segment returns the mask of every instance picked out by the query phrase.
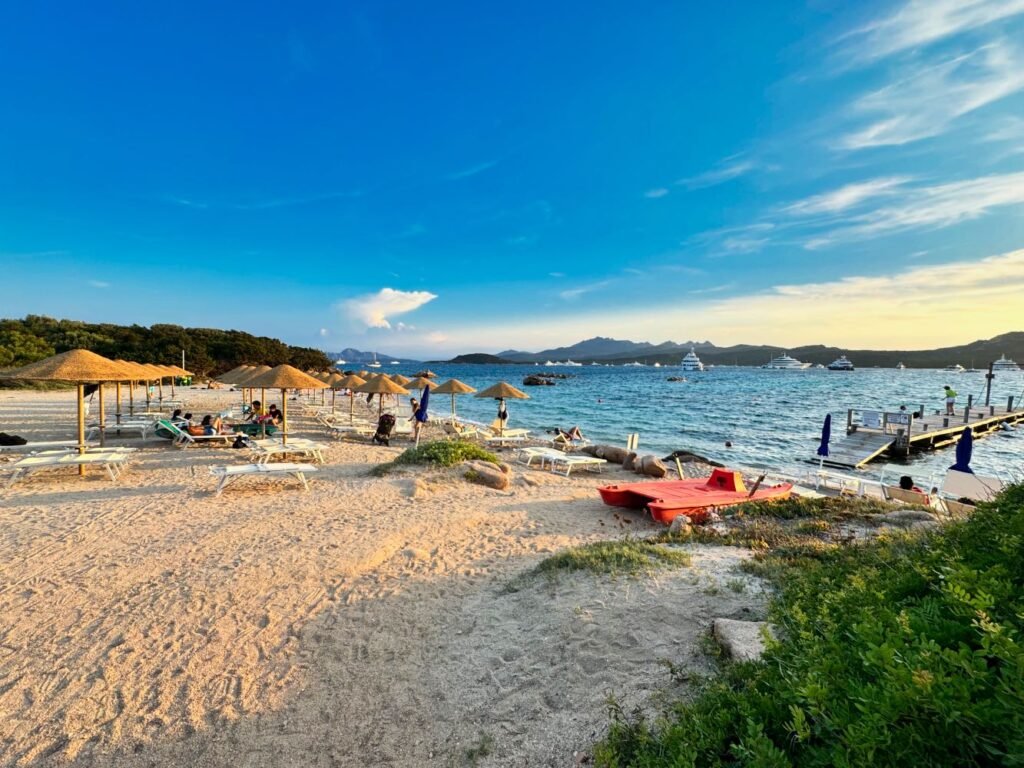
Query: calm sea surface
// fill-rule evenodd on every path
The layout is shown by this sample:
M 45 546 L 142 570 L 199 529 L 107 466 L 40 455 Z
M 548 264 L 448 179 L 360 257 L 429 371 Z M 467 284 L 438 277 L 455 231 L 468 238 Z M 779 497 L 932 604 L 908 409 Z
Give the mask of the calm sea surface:
M 627 433 L 639 432 L 641 451 L 663 455 L 682 448 L 737 467 L 803 473 L 816 450 L 825 413 L 833 413 L 833 442 L 844 437 L 847 408 L 895 411 L 903 404 L 913 411 L 923 404 L 928 414 L 944 409 L 943 386 L 948 383 L 959 393 L 958 404 L 962 407 L 971 393 L 976 403 L 984 401 L 984 373 L 950 373 L 928 370 L 860 369 L 850 373 L 815 369 L 792 371 L 721 367 L 702 373 L 685 373 L 673 367 L 553 367 L 466 365 L 433 365 L 439 382 L 454 377 L 480 390 L 502 379 L 531 395 L 529 400 L 509 400 L 510 427 L 526 427 L 536 431 L 578 425 L 590 440 L 624 445 Z M 975 441 L 972 465 L 977 472 L 993 471 L 1005 476 L 1024 476 L 1024 431 L 1023 427 Z M 953 463 L 953 448 L 911 458 L 908 472 L 926 482 Z M 1024 392 L 1024 372 L 996 373 L 991 403 L 1004 406 L 1010 394 L 1019 403 Z M 457 413 L 474 420 L 490 422 L 496 414 L 496 402 L 467 395 L 456 397 Z M 532 372 L 573 374 L 552 387 L 522 387 L 522 377 Z M 450 413 L 450 395 L 432 397 L 429 408 L 434 416 Z M 384 366 L 382 372 L 410 375 L 416 371 L 404 366 Z M 684 375 L 687 382 L 668 382 L 667 377 Z M 877 475 L 882 464 L 874 464 L 866 472 Z

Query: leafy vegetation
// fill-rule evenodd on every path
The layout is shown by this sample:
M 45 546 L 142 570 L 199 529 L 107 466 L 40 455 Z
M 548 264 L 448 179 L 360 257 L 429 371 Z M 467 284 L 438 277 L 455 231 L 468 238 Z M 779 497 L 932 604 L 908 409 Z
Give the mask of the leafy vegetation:
M 764 766 L 925 766 L 1024 765 L 1024 486 L 1014 486 L 966 520 L 925 536 L 887 536 L 857 547 L 797 548 L 761 555 L 765 574 L 774 578 L 778 591 L 770 613 L 784 640 L 770 644 L 763 662 L 732 665 L 694 700 L 676 705 L 664 720 L 652 724 L 617 709 L 609 736 L 596 750 L 597 765 L 636 768 L 741 765 Z
M 192 328 L 163 324 L 150 327 L 95 324 L 30 315 L 23 319 L 0 320 L 0 367 L 18 367 L 54 354 L 77 348 L 87 349 L 109 358 L 145 363 L 172 364 L 179 362 L 184 349 L 188 369 L 202 376 L 217 375 L 242 364 L 265 364 L 273 366 L 286 363 L 301 369 L 327 369 L 332 361 L 320 350 L 289 346 L 278 340 L 231 330 Z
M 582 570 L 600 573 L 626 573 L 633 574 L 650 571 L 657 567 L 688 566 L 691 561 L 690 555 L 685 552 L 649 539 L 626 538 L 618 540 L 597 542 L 573 547 L 562 551 L 544 560 L 534 569 L 534 573 L 553 575 L 558 573 Z
M 372 475 L 381 476 L 400 466 L 409 465 L 431 465 L 445 467 L 450 467 L 465 461 L 478 460 L 498 464 L 498 457 L 475 444 L 464 440 L 439 440 L 429 442 L 417 447 L 408 448 L 393 461 L 377 465 L 371 471 Z

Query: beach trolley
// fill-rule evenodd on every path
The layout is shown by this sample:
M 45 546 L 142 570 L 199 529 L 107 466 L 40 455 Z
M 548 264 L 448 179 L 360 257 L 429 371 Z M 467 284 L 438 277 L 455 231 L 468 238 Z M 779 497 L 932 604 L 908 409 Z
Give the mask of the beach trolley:
M 619 484 L 605 486 L 598 489 L 603 501 L 606 505 L 648 511 L 653 519 L 664 524 L 669 524 L 680 514 L 688 515 L 694 523 L 705 522 L 711 510 L 749 502 L 788 499 L 794 487 L 790 482 L 749 491 L 746 487 L 740 472 L 728 469 L 716 468 L 708 479 L 690 479 Z

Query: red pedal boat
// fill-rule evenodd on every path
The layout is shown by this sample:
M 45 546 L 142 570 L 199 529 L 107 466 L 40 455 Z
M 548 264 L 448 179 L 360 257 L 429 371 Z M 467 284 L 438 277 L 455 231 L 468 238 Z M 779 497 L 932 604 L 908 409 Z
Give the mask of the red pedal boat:
M 655 520 L 669 525 L 677 515 L 685 514 L 698 523 L 706 521 L 710 509 L 731 506 L 751 501 L 783 500 L 789 498 L 793 487 L 790 483 L 756 489 L 752 494 L 746 487 L 738 471 L 715 468 L 709 478 L 618 484 L 598 488 L 601 498 L 607 505 L 635 509 L 647 509 Z

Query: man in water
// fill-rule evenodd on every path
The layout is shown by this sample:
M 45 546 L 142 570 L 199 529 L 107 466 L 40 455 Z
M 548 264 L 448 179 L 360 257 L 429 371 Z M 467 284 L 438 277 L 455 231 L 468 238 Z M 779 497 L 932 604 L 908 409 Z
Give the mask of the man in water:
M 945 385 L 945 393 L 946 415 L 955 415 L 954 413 L 955 401 L 958 393 L 948 385 Z

